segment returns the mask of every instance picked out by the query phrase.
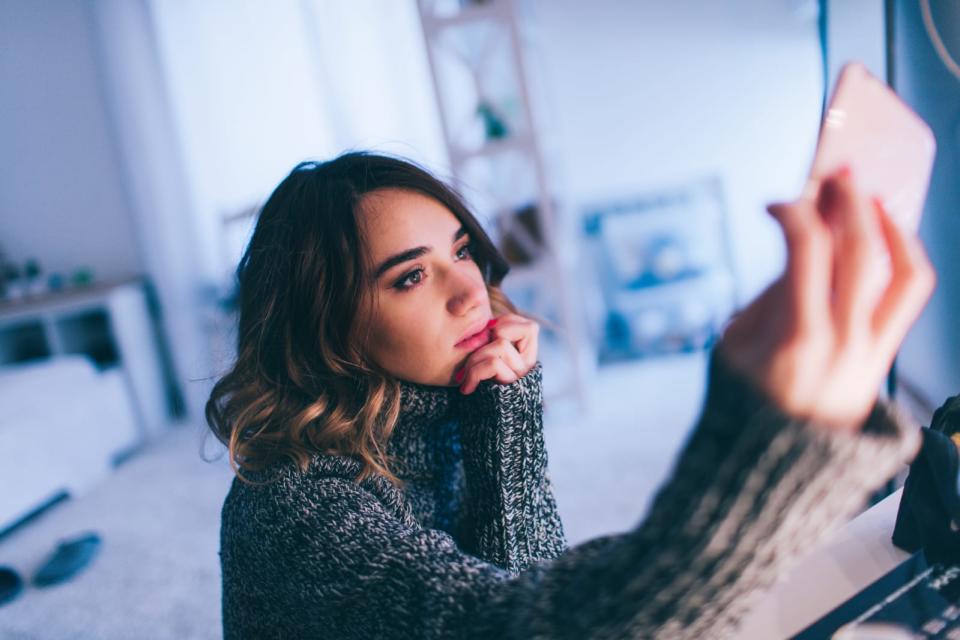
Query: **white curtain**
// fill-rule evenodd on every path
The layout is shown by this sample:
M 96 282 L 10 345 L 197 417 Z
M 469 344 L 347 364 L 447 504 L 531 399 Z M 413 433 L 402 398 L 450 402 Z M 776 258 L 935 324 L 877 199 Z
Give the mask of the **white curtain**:
M 121 150 L 147 270 L 158 287 L 178 378 L 185 389 L 190 417 L 199 418 L 213 379 L 228 364 L 210 329 L 215 327 L 210 293 L 229 282 L 248 230 L 230 243 L 224 220 L 260 204 L 294 164 L 305 159 L 328 159 L 345 150 L 362 148 L 403 154 L 445 173 L 448 165 L 435 105 L 415 0 L 97 0 L 93 12 L 99 38 L 105 86 Z
M 348 148 L 367 148 L 397 152 L 434 165 L 445 161 L 414 0 L 208 0 L 202 1 L 150 0 L 160 55 L 183 148 L 191 194 L 208 250 L 204 252 L 204 274 L 215 279 L 235 255 L 215 249 L 221 239 L 220 218 L 260 202 L 300 159 L 327 159 Z

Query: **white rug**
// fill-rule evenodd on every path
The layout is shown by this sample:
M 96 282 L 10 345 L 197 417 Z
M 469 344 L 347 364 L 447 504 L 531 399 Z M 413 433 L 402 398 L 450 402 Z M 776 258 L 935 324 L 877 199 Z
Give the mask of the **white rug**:
M 219 509 L 232 476 L 225 462 L 209 464 L 199 457 L 201 430 L 191 427 L 179 427 L 152 448 L 121 466 L 111 478 L 78 500 L 67 500 L 0 540 L 0 564 L 12 566 L 27 580 L 61 539 L 92 529 L 103 538 L 100 553 L 87 570 L 68 583 L 41 589 L 28 586 L 18 599 L 0 608 L 0 638 L 32 640 L 63 639 L 125 639 L 177 640 L 220 638 Z

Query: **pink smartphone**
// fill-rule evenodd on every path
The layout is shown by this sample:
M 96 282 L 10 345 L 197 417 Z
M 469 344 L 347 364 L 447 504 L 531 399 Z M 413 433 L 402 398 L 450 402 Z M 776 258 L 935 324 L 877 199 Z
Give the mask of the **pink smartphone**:
M 821 180 L 846 165 L 850 166 L 858 186 L 867 194 L 879 198 L 894 221 L 914 234 L 918 229 L 929 183 L 936 147 L 934 135 L 928 125 L 883 82 L 874 76 L 861 63 L 849 63 L 842 68 L 820 130 L 819 139 L 808 182 L 804 190 L 804 196 L 815 197 Z

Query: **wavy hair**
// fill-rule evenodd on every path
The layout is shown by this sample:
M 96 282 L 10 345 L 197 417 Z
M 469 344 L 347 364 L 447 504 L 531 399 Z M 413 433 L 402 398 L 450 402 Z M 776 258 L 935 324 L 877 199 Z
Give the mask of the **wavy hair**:
M 438 201 L 456 216 L 471 236 L 473 255 L 484 277 L 494 312 L 517 311 L 498 286 L 510 268 L 458 193 L 421 167 L 401 158 L 355 151 L 326 162 L 300 162 L 276 188 L 261 209 L 254 231 L 236 270 L 238 311 L 237 358 L 230 371 L 217 381 L 205 408 L 206 421 L 217 438 L 227 447 L 232 468 L 241 480 L 251 482 L 240 470 L 262 470 L 283 459 L 293 460 L 304 471 L 315 453 L 349 456 L 362 464 L 357 483 L 377 472 L 399 486 L 403 484 L 390 470 L 386 446 L 400 412 L 400 383 L 367 358 L 355 322 L 369 284 L 358 221 L 361 197 L 377 189 L 398 188 L 419 192 Z

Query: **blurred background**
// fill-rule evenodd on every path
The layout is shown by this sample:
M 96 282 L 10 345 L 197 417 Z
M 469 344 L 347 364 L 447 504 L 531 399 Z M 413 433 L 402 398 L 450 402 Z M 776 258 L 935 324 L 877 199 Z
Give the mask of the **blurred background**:
M 825 98 L 842 63 L 858 59 L 893 87 L 934 128 L 939 148 L 921 234 L 940 275 L 937 292 L 901 351 L 889 389 L 921 420 L 960 386 L 960 287 L 953 249 L 960 244 L 960 4 L 943 0 L 759 0 L 644 2 L 533 0 L 0 0 L 0 457 L 0 564 L 21 573 L 28 587 L 0 611 L 0 638 L 213 638 L 220 637 L 219 510 L 232 477 L 221 446 L 205 433 L 202 409 L 213 383 L 231 365 L 235 268 L 262 202 L 297 162 L 362 149 L 399 154 L 423 164 L 462 191 L 514 267 L 504 287 L 519 306 L 544 318 L 545 424 L 551 471 L 570 543 L 635 526 L 695 421 L 703 394 L 708 349 L 732 311 L 748 303 L 783 267 L 783 241 L 764 204 L 798 196 L 812 158 Z M 43 589 L 29 579 L 63 539 L 86 532 L 101 536 L 100 555 L 71 581 Z

